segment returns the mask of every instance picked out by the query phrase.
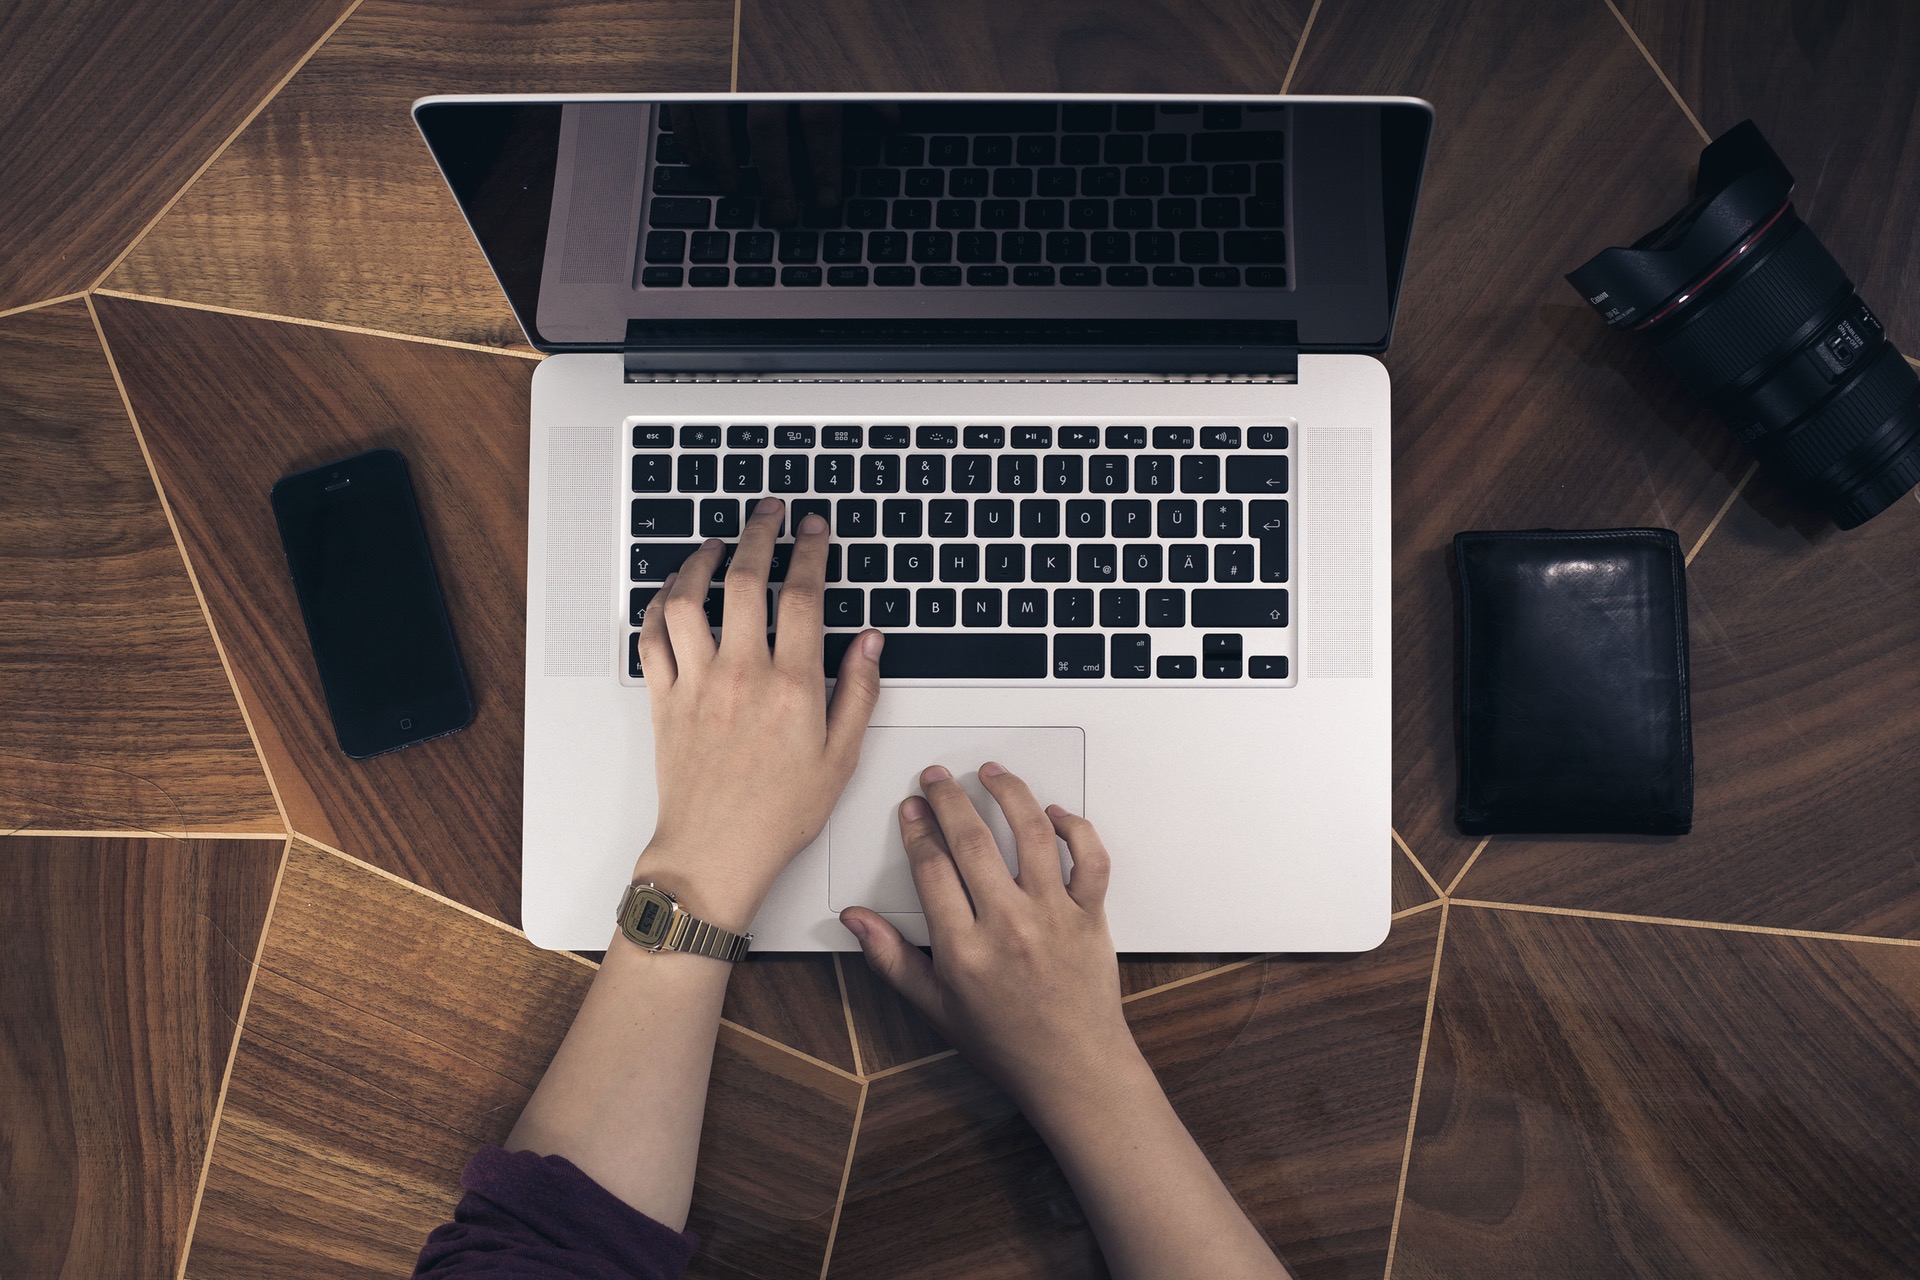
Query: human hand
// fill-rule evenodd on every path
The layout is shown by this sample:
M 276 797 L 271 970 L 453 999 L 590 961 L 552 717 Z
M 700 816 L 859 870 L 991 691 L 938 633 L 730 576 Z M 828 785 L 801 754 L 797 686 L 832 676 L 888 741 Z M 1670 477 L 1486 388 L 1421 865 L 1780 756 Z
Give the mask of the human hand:
M 780 872 L 821 830 L 858 762 L 861 741 L 877 697 L 881 632 L 869 631 L 847 650 L 830 705 L 821 668 L 823 591 L 828 539 L 825 520 L 810 514 L 796 532 L 771 652 L 766 639 L 768 571 L 783 511 L 779 499 L 762 498 L 744 528 L 725 580 L 724 626 L 717 645 L 711 635 L 703 605 L 724 544 L 710 539 L 672 575 L 646 609 L 640 633 L 640 654 L 652 704 L 659 803 L 655 831 L 635 870 L 637 879 L 654 879 L 679 893 L 692 886 L 689 909 L 723 927 L 744 929 Z
M 1075 1093 L 1083 1098 L 1118 1071 L 1140 1060 L 1123 1014 L 1117 960 L 1103 908 L 1110 859 L 1092 823 L 1053 804 L 1043 811 L 1023 781 L 992 761 L 979 768 L 981 781 L 1000 806 L 1016 839 L 1020 875 L 1012 877 L 984 820 L 946 769 L 935 765 L 920 774 L 925 798 L 909 797 L 899 808 L 902 835 L 932 939 L 931 961 L 872 909 L 851 906 L 840 918 L 857 935 L 871 967 L 1034 1117 Z M 1074 861 L 1070 880 L 1062 879 L 1055 837 L 1064 838 Z

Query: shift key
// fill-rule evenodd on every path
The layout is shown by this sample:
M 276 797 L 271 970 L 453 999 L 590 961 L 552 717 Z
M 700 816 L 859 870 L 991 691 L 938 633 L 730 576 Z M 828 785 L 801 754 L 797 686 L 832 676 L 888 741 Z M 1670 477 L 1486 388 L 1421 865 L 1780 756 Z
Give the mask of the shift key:
M 1288 591 L 1283 588 L 1195 588 L 1190 593 L 1191 625 L 1196 628 L 1246 629 L 1284 627 L 1288 625 Z

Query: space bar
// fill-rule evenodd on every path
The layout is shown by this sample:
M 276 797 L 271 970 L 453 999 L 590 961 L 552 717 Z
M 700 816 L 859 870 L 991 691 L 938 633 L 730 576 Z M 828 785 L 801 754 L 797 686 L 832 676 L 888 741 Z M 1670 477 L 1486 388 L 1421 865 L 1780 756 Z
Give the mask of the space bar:
M 1021 679 L 1043 679 L 1048 673 L 1046 636 L 1042 633 L 971 633 L 887 632 L 880 663 L 882 677 Z M 830 676 L 837 675 L 843 657 L 856 634 L 836 633 L 825 637 L 825 672 Z

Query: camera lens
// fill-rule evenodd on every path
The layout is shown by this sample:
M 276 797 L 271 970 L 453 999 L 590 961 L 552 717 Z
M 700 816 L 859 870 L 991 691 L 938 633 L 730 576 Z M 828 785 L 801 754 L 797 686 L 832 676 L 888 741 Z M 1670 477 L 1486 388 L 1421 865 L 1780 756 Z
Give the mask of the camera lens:
M 1844 272 L 1788 202 L 1793 180 L 1751 122 L 1743 122 L 1710 145 L 1702 155 L 1696 198 L 1686 209 L 1627 249 L 1608 249 L 1567 278 L 1612 326 L 1642 333 L 1683 382 L 1715 408 L 1776 479 L 1846 529 L 1857 527 L 1920 483 L 1920 382 Z

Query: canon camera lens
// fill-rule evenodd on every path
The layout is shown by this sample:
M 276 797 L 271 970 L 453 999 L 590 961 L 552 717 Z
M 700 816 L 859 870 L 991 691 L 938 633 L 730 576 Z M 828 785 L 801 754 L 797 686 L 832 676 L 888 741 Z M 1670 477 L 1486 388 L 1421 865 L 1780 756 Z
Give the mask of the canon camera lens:
M 1855 291 L 1853 284 L 1789 203 L 1793 178 L 1751 121 L 1743 121 L 1712 142 L 1701 155 L 1694 199 L 1685 209 L 1628 248 L 1610 248 L 1565 277 L 1613 328 L 1640 332 L 1686 385 L 1716 409 L 1775 479 L 1845 529 L 1857 527 L 1920 483 L 1920 380 Z

